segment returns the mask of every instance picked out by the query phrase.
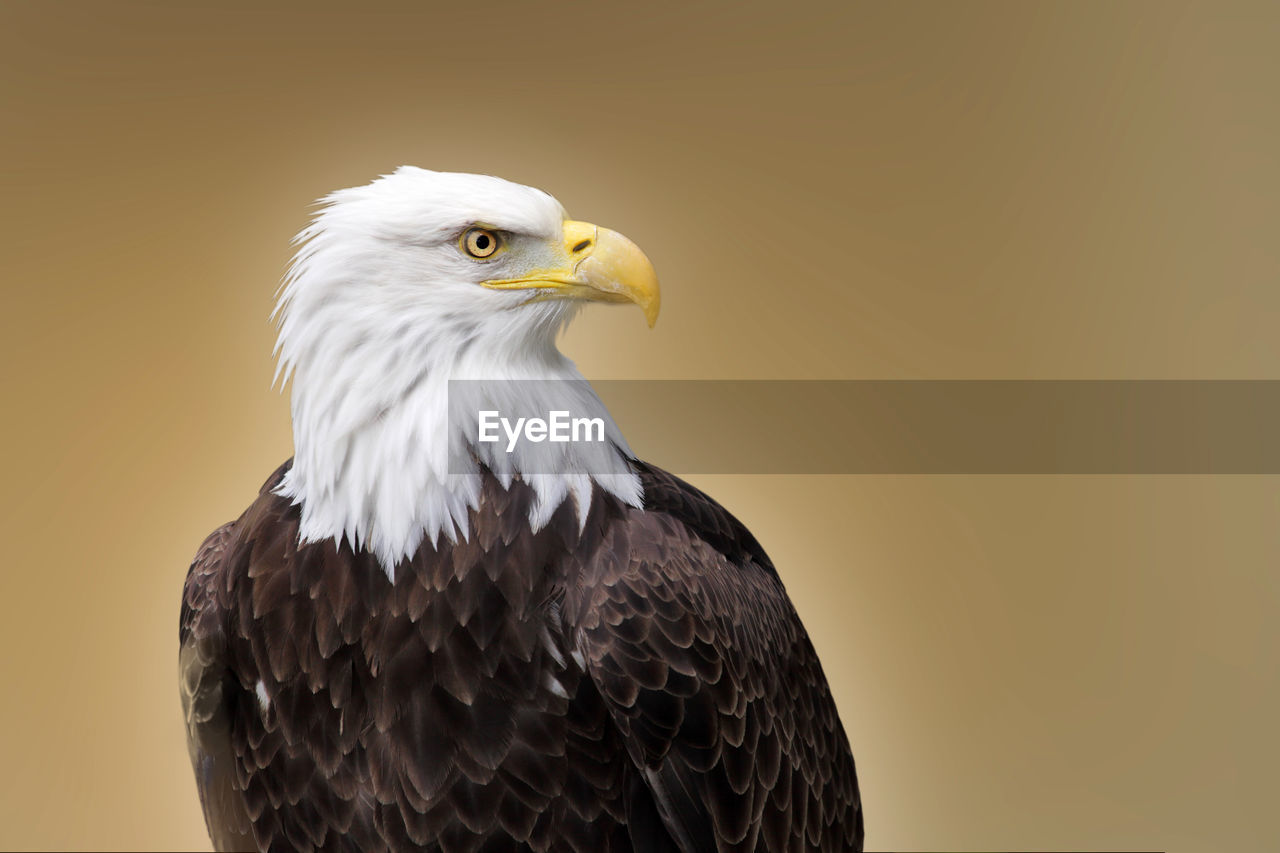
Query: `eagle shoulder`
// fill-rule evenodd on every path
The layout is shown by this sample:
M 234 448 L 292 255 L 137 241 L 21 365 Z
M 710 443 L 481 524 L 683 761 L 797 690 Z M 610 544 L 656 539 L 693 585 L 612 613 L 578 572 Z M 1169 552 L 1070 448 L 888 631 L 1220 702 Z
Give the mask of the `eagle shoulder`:
M 570 589 L 564 606 L 579 651 L 653 797 L 665 826 L 684 851 L 861 850 L 863 835 L 861 807 L 853 759 L 817 655 L 767 555 L 745 527 L 714 500 L 661 469 L 640 464 L 645 500 L 643 510 L 625 509 L 607 523 L 597 548 L 584 560 L 582 580 Z

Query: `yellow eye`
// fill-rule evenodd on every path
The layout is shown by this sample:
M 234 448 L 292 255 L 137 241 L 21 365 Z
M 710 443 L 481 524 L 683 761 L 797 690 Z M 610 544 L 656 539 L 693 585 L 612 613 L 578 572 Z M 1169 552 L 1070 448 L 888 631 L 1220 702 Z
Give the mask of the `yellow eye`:
M 500 246 L 500 237 L 496 232 L 485 228 L 476 227 L 467 230 L 461 240 L 462 247 L 467 254 L 478 259 L 487 259 L 496 253 Z

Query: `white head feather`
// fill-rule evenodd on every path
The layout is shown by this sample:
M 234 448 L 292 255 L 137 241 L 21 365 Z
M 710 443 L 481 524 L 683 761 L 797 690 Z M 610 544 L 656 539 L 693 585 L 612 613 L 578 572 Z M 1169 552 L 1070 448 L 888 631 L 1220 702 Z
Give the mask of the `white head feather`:
M 573 500 L 583 523 L 593 487 L 602 487 L 630 505 L 640 506 L 642 488 L 627 462 L 631 452 L 604 407 L 583 381 L 557 387 L 574 399 L 574 412 L 604 418 L 609 441 L 602 445 L 560 444 L 554 471 L 500 445 L 477 444 L 465 418 L 450 417 L 449 379 L 582 380 L 578 370 L 555 348 L 556 335 L 578 310 L 578 302 L 560 299 L 531 302 L 527 291 L 486 289 L 479 282 L 544 265 L 566 219 L 562 206 L 547 193 L 492 177 L 403 168 L 368 185 L 334 192 L 296 242 L 301 244 L 279 295 L 275 315 L 279 322 L 277 378 L 291 381 L 295 458 L 277 492 L 300 504 L 302 541 L 345 540 L 376 555 L 390 578 L 397 563 L 423 546 L 469 536 L 468 515 L 481 497 L 476 456 L 506 484 L 519 475 L 538 494 L 529 522 L 540 528 L 565 500 Z M 511 249 L 495 264 L 478 264 L 459 249 L 459 235 L 475 224 L 513 234 Z M 484 384 L 488 396 L 527 395 L 533 386 L 497 382 Z M 503 411 L 527 408 L 528 400 L 487 399 L 488 406 Z

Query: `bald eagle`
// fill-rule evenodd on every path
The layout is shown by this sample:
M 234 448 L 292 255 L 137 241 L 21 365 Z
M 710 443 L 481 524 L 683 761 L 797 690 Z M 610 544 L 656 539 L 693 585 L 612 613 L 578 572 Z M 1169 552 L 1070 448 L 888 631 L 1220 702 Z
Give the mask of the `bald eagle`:
M 498 179 L 404 167 L 367 185 L 331 193 L 305 231 L 277 302 L 279 374 L 290 383 L 295 455 L 272 474 L 243 515 L 213 532 L 199 549 L 186 578 L 180 620 L 180 689 L 192 762 L 208 831 L 218 850 L 487 851 L 860 851 L 864 825 L 854 762 L 817 656 L 770 560 L 751 533 L 711 497 L 635 457 L 589 386 L 576 403 L 608 424 L 607 442 L 558 445 L 555 465 L 535 464 L 523 449 L 483 442 L 450 415 L 449 380 L 485 380 L 486 404 L 501 410 L 550 379 L 585 383 L 555 344 L 557 333 L 586 302 L 635 302 L 652 325 L 659 311 L 658 279 L 643 253 L 619 233 L 570 219 L 551 195 Z

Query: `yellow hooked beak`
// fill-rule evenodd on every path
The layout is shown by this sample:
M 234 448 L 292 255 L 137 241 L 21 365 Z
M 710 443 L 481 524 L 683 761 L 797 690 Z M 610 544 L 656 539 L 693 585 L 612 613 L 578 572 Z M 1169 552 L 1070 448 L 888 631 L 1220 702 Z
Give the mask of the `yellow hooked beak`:
M 651 328 L 656 321 L 660 307 L 660 293 L 656 274 L 649 260 L 635 244 L 619 233 L 584 222 L 566 221 L 563 225 L 563 265 L 546 269 L 533 270 L 517 278 L 484 281 L 482 286 L 497 290 L 537 290 L 534 300 L 561 298 L 617 303 L 632 302 L 642 309 Z

